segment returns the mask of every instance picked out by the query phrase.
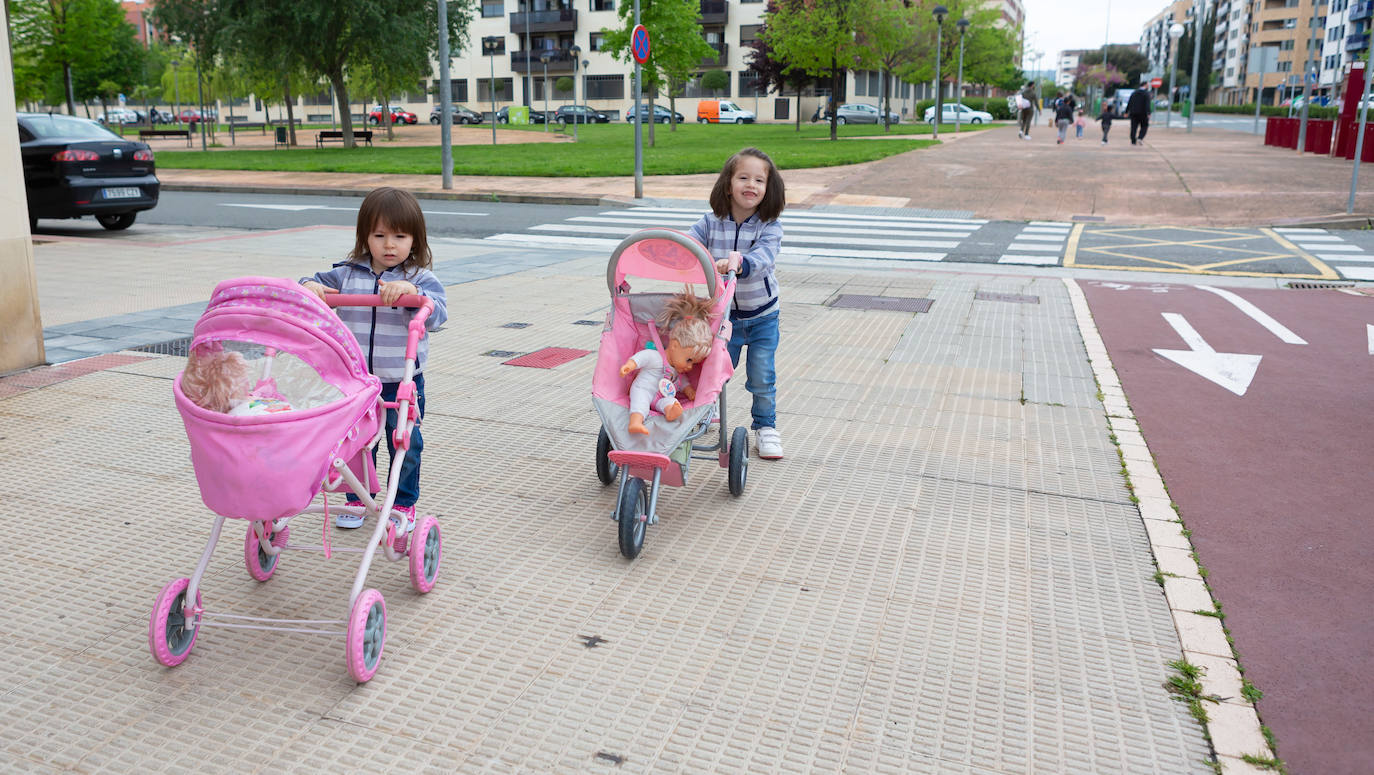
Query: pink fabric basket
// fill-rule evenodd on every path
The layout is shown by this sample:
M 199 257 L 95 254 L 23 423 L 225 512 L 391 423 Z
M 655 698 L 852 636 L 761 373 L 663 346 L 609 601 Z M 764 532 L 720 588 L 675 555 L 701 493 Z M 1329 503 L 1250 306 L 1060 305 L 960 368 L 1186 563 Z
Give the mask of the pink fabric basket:
M 191 459 L 205 505 L 222 516 L 258 520 L 292 516 L 303 510 L 320 490 L 335 458 L 343 458 L 377 492 L 375 472 L 361 460 L 381 421 L 379 378 L 369 374 L 357 341 L 328 306 L 295 282 L 281 278 L 245 277 L 220 283 L 195 327 L 191 349 L 223 342 L 249 342 L 294 355 L 315 369 L 322 379 L 340 389 L 344 397 L 319 407 L 258 416 L 233 416 L 200 408 L 182 393 L 180 374 L 174 381 L 174 397 L 190 442 Z

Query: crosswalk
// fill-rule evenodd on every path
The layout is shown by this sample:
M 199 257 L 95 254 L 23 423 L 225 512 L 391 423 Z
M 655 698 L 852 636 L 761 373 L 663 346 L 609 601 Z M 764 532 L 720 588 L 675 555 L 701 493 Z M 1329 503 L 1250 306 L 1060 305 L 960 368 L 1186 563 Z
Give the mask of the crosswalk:
M 1324 229 L 1304 228 L 1275 228 L 1274 231 L 1304 250 L 1330 265 L 1346 279 L 1357 280 L 1374 280 L 1374 256 L 1359 246 L 1349 243 L 1341 237 Z
M 1066 240 L 1072 228 L 1071 224 L 1047 221 L 1031 221 L 1013 239 L 1006 252 L 998 259 L 998 263 L 1032 265 L 1057 265 L 1064 249 Z
M 891 265 L 897 262 L 937 262 L 946 260 L 989 221 L 978 219 L 894 216 L 808 211 L 786 212 L 780 219 L 785 234 L 779 260 L 819 264 L 829 263 Z M 536 225 L 523 232 L 493 234 L 485 239 L 501 242 L 545 246 L 574 247 L 611 252 L 625 236 L 644 228 L 660 227 L 686 231 L 703 215 L 703 208 L 637 207 L 569 218 L 561 222 Z M 1058 263 L 1057 251 L 1048 263 Z M 958 260 L 970 260 L 969 256 L 961 255 Z

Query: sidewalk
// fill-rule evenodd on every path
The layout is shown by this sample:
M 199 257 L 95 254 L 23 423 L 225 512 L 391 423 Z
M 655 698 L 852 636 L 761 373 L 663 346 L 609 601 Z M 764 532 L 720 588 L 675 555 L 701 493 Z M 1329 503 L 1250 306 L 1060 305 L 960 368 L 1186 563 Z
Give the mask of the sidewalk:
M 1104 221 L 1108 223 L 1216 227 L 1315 223 L 1363 228 L 1374 214 L 1374 169 L 1364 169 L 1353 218 L 1345 215 L 1351 176 L 1351 162 L 1267 147 L 1254 135 L 1215 129 L 1152 126 L 1144 146 L 1130 146 L 1124 121 L 1119 123 L 1106 147 L 1099 144 L 1100 133 L 1089 127 L 1083 140 L 1069 139 L 1064 146 L 1055 145 L 1055 130 L 1038 126 L 1030 141 L 1018 140 L 1012 125 L 959 134 L 942 127 L 942 147 L 914 151 L 878 161 L 841 167 L 783 170 L 790 207 L 807 208 L 834 205 L 961 211 L 992 220 Z M 173 170 L 157 172 L 168 190 L 225 190 L 363 193 L 378 185 L 398 185 L 423 196 L 600 205 L 633 203 L 633 178 L 524 178 L 493 176 L 455 176 L 452 191 L 443 191 L 440 176 Z M 643 198 L 705 201 L 715 174 L 644 177 Z M 543 135 L 505 130 L 513 136 Z
M 20 552 L 4 569 L 14 643 L 0 720 L 0 769 L 33 772 L 154 772 L 192 760 L 205 773 L 257 771 L 634 772 L 1212 773 L 1205 732 L 1164 688 L 1183 647 L 1153 561 L 1150 530 L 1127 489 L 1112 436 L 1130 426 L 1105 411 L 1088 354 L 1104 359 L 1068 283 L 1042 272 L 877 271 L 787 267 L 780 409 L 787 459 L 752 462 L 744 497 L 729 497 L 723 470 L 694 465 L 687 487 L 666 490 L 639 560 L 620 558 L 609 513 L 616 497 L 592 472 L 597 418 L 587 398 L 594 353 L 549 370 L 509 367 L 488 351 L 528 352 L 549 346 L 595 350 L 605 308 L 605 256 L 571 253 L 554 262 L 518 249 L 470 240 L 438 266 L 456 322 L 432 340 L 422 510 L 438 513 L 446 541 L 438 588 L 423 598 L 410 591 L 404 569 L 378 559 L 368 578 L 388 602 L 387 646 L 377 678 L 359 687 L 346 677 L 343 638 L 204 627 L 186 664 L 164 670 L 147 653 L 147 613 L 160 586 L 192 571 L 212 521 L 200 500 L 169 386 L 184 358 L 125 352 L 0 379 L 0 414 L 37 434 L 11 467 L 12 497 L 0 510 L 10 524 L 50 526 L 53 552 Z M 241 270 L 293 276 L 350 242 L 350 229 L 320 228 L 202 241 L 196 249 L 109 241 L 100 252 L 63 242 L 36 247 L 44 316 L 79 322 L 120 303 L 129 314 L 176 314 L 201 304 L 231 256 Z M 240 523 L 231 521 L 202 587 L 206 608 L 253 615 L 325 620 L 343 615 L 357 555 L 288 552 L 273 580 L 259 585 L 244 573 Z M 927 314 L 833 306 L 841 294 L 931 299 Z M 740 376 L 730 383 L 727 425 L 739 424 L 748 401 Z M 318 544 L 320 522 L 299 519 L 290 544 Z M 1224 772 L 1258 772 L 1233 756 L 1222 756 Z M 330 529 L 337 552 L 364 538 Z M 99 290 L 62 278 L 103 277 Z M 1219 752 L 1237 738 L 1213 728 Z

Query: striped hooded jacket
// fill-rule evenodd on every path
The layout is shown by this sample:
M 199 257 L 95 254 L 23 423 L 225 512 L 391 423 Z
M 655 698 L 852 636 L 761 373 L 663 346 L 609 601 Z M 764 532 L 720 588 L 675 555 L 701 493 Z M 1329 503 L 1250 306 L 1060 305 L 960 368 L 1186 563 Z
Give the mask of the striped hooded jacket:
M 730 315 L 732 319 L 755 318 L 777 313 L 779 308 L 779 289 L 774 270 L 783 234 L 782 226 L 776 220 L 765 222 L 761 221 L 756 213 L 740 223 L 736 223 L 731 215 L 720 217 L 709 212 L 690 228 L 690 235 L 706 247 L 714 259 L 726 259 L 731 251 L 737 250 L 743 255 Z
M 399 307 L 350 307 L 335 307 L 336 313 L 358 340 L 370 371 L 385 383 L 401 381 L 404 377 L 407 325 L 413 313 L 411 309 Z M 434 309 L 425 324 L 428 331 L 438 330 L 448 318 L 445 289 L 431 270 L 420 268 L 404 269 L 400 266 L 389 268 L 379 275 L 374 274 L 366 263 L 341 261 L 329 270 L 301 280 L 312 280 L 344 294 L 375 294 L 379 292 L 378 281 L 404 280 L 415 285 L 421 294 L 434 301 Z M 425 336 L 418 342 L 415 374 L 422 373 L 427 360 L 429 337 Z

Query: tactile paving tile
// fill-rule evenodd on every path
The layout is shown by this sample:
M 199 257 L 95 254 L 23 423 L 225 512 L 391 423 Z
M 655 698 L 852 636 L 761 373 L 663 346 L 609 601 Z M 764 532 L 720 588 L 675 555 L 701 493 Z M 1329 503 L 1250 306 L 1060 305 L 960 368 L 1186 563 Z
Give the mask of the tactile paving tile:
M 378 677 L 359 687 L 345 673 L 342 637 L 205 627 L 185 665 L 163 669 L 146 652 L 147 613 L 160 586 L 193 570 L 213 520 L 200 501 L 170 385 L 184 358 L 155 357 L 0 399 L 0 418 L 42 432 L 12 462 L 1 516 L 14 525 L 62 525 L 60 552 L 27 552 L 9 565 L 10 681 L 0 697 L 0 769 L 123 773 L 184 771 L 189 743 L 199 771 L 641 772 L 1206 773 L 1207 745 L 1196 725 L 1162 687 L 1178 646 L 1138 513 L 1128 500 L 1102 407 L 1020 403 L 1021 386 L 1041 377 L 1080 379 L 1084 373 L 1057 360 L 1086 358 L 1059 282 L 786 268 L 779 392 L 785 461 L 751 460 L 744 497 L 729 496 L 726 473 L 714 460 L 692 460 L 686 487 L 663 489 L 641 558 L 627 562 L 616 550 L 615 487 L 603 487 L 593 474 L 598 419 L 589 399 L 593 356 L 549 370 L 512 369 L 479 354 L 488 349 L 535 350 L 551 341 L 594 351 L 601 327 L 570 324 L 605 315 L 604 260 L 580 259 L 449 286 L 452 321 L 432 341 L 420 512 L 438 514 L 446 553 L 438 587 L 426 597 L 412 592 L 404 565 L 376 559 L 365 583 L 386 595 L 387 647 Z M 359 556 L 289 551 L 271 582 L 253 582 L 242 567 L 243 521 L 229 520 L 202 585 L 207 607 L 235 613 L 321 619 L 342 617 Z M 823 308 L 819 302 L 838 293 L 935 297 L 933 311 L 917 316 Z M 977 290 L 1040 295 L 1041 305 L 997 305 L 1003 312 L 972 314 Z M 728 385 L 729 426 L 749 424 L 743 373 Z M 320 516 L 293 523 L 292 544 L 319 541 Z M 328 528 L 336 548 L 360 547 L 367 532 Z

